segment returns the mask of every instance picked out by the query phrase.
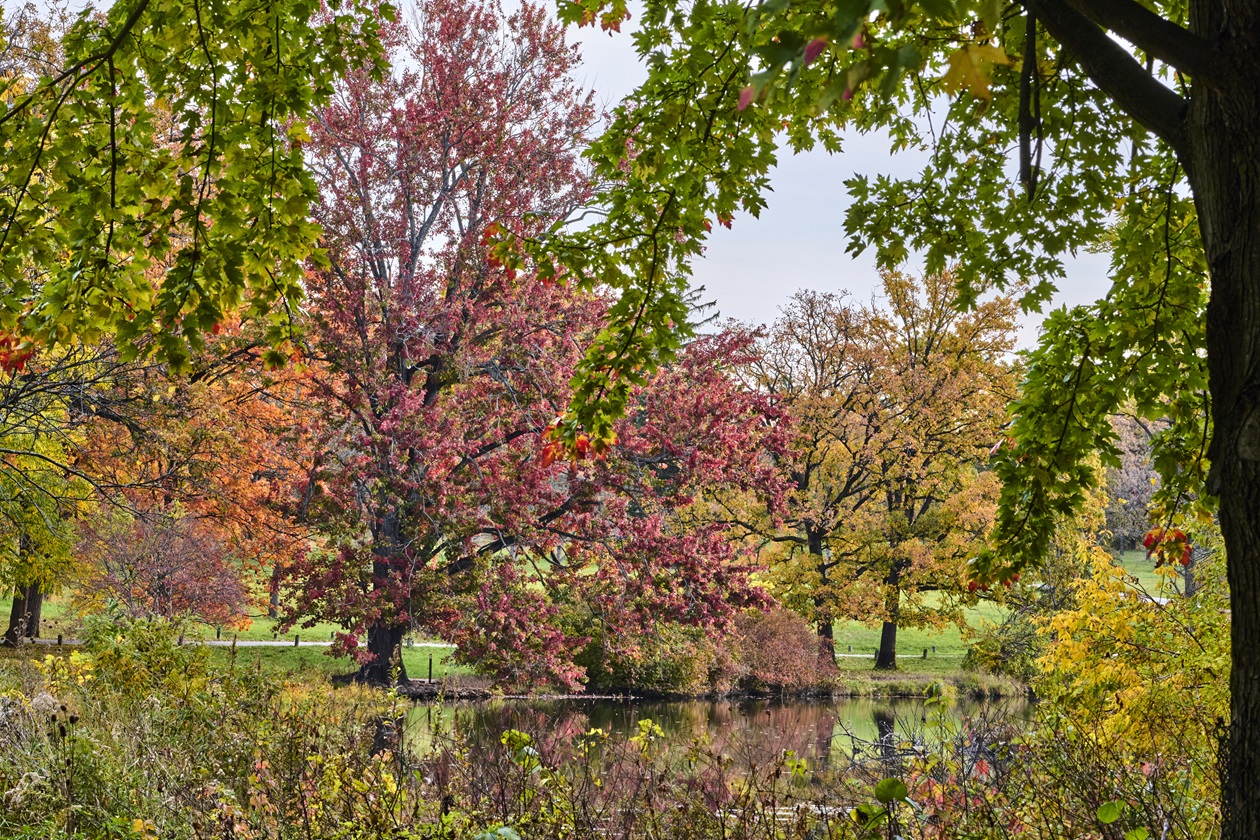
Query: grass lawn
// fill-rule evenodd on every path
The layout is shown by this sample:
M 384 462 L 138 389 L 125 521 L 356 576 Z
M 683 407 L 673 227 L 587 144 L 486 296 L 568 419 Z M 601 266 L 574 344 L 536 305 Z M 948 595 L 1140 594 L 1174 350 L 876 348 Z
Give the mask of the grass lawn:
M 918 673 L 948 673 L 957 671 L 969 646 L 958 627 L 951 626 L 940 630 L 905 628 L 898 629 L 897 637 L 898 665 L 900 670 Z M 874 655 L 879 645 L 881 630 L 880 625 L 870 626 L 856 620 L 837 623 L 834 629 L 838 668 L 848 671 L 872 670 L 874 661 Z M 984 602 L 964 611 L 969 628 L 978 629 L 986 623 L 999 623 L 1005 615 L 1005 608 L 996 604 Z M 928 658 L 924 661 L 922 652 L 928 650 Z
M 303 641 L 328 641 L 333 631 L 340 629 L 337 625 L 320 622 L 310 628 L 296 627 L 283 636 L 277 636 L 274 621 L 263 615 L 251 619 L 249 626 L 244 628 L 222 627 L 221 638 L 228 641 L 235 635 L 242 640 L 271 640 L 275 638 L 292 640 L 294 634 L 300 634 Z M 71 608 L 68 594 L 45 597 L 41 612 L 41 638 L 55 638 L 59 633 L 68 638 L 78 638 L 81 633 L 81 624 L 78 617 Z M 185 632 L 187 638 L 215 639 L 216 628 L 205 624 L 190 624 Z M 12 602 L 11 596 L 0 597 L 0 619 L 7 621 Z
M 1120 558 L 1120 563 L 1127 573 L 1137 578 L 1139 586 L 1149 594 L 1157 596 L 1168 597 L 1174 595 L 1165 581 L 1156 571 L 1154 559 L 1147 558 L 1146 554 L 1142 549 L 1125 551 Z M 1180 574 L 1175 580 L 1179 586 L 1183 583 Z
M 325 673 L 329 675 L 349 673 L 357 667 L 352 658 L 335 658 L 327 655 L 327 647 L 240 647 L 236 653 L 236 661 L 240 666 L 257 667 L 259 662 L 265 671 L 276 675 Z M 409 647 L 403 646 L 403 660 L 410 677 L 423 679 L 428 676 L 430 654 L 433 658 L 433 675 L 435 679 L 456 675 L 472 675 L 470 668 L 447 661 L 453 652 L 451 648 Z M 41 638 L 54 639 L 59 633 L 68 639 L 80 638 L 82 630 L 81 622 L 70 607 L 68 597 L 62 595 L 46 598 L 41 611 Z M 223 628 L 222 639 L 227 642 L 235 634 L 238 639 L 256 641 L 273 640 L 275 623 L 264 616 L 254 620 L 249 628 Z M 311 628 L 295 628 L 280 639 L 292 642 L 294 633 L 300 635 L 303 642 L 328 641 L 335 625 L 320 623 Z M 184 632 L 187 639 L 215 639 L 215 628 L 194 624 Z M 232 655 L 230 647 L 208 647 L 208 653 L 212 660 L 226 664 Z M 0 598 L 0 620 L 7 621 L 12 601 L 11 597 Z M 40 656 L 55 649 L 38 648 Z
M 267 673 L 278 676 L 309 676 L 316 673 L 331 675 L 351 673 L 358 666 L 351 658 L 335 658 L 327 655 L 327 649 L 320 647 L 262 647 L 246 648 L 242 647 L 235 652 L 237 667 L 261 668 Z M 468 676 L 473 674 L 468 667 L 449 661 L 454 649 L 449 648 L 403 647 L 403 662 L 411 679 L 425 679 L 428 675 L 429 659 L 432 655 L 434 679 L 456 676 Z M 212 660 L 225 665 L 232 660 L 232 650 L 226 647 L 211 647 L 207 650 Z

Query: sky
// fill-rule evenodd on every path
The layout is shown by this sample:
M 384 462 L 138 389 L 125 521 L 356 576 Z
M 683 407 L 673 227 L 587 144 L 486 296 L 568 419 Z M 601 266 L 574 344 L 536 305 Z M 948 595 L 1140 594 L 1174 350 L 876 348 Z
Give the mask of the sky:
M 856 173 L 902 175 L 915 174 L 913 154 L 890 155 L 887 143 L 876 136 L 850 136 L 841 155 L 830 155 L 820 150 L 794 156 L 786 149 L 772 177 L 773 192 L 759 218 L 738 213 L 730 230 L 715 226 L 704 258 L 693 266 L 694 282 L 707 288 L 706 298 L 714 300 L 722 316 L 756 324 L 771 323 L 786 300 L 800 288 L 834 292 L 846 291 L 859 301 L 868 302 L 879 285 L 872 251 L 856 256 L 846 253 L 842 219 L 849 202 L 842 182 Z M 596 91 L 597 99 L 609 107 L 631 91 L 645 75 L 626 32 L 609 34 L 589 27 L 574 32 L 585 59 L 577 80 Z M 1108 261 L 1106 254 L 1082 254 L 1067 265 L 1067 276 L 1049 308 L 1090 302 L 1106 294 Z M 1041 316 L 1034 314 L 1023 319 L 1018 343 L 1021 348 L 1034 346 Z

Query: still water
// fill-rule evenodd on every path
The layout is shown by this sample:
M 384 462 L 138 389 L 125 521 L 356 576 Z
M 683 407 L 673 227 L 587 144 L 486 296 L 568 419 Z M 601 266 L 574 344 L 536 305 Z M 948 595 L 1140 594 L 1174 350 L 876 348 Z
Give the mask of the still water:
M 762 757 L 778 756 L 789 750 L 817 765 L 878 748 L 879 743 L 942 736 L 965 729 L 976 721 L 1027 722 L 1031 709 L 1024 699 L 977 702 L 963 701 L 928 707 L 922 700 L 879 700 L 861 699 L 773 701 L 756 699 L 669 701 L 574 699 L 514 699 L 419 705 L 409 712 L 406 728 L 413 746 L 422 747 L 431 740 L 456 734 L 472 743 L 491 744 L 509 729 L 528 732 L 542 748 L 567 744 L 596 728 L 621 741 L 636 734 L 645 718 L 659 726 L 667 741 L 681 750 L 697 742 L 726 753 L 755 753 Z

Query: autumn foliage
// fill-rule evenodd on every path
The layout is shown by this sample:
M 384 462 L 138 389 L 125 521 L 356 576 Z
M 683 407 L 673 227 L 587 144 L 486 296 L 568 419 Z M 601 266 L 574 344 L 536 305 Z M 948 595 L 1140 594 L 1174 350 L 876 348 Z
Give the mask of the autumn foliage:
M 763 598 L 749 584 L 749 568 L 718 522 L 704 517 L 695 503 L 712 487 L 774 480 L 756 453 L 775 432 L 764 399 L 744 392 L 724 372 L 752 348 L 748 333 L 727 333 L 695 342 L 675 366 L 638 391 L 632 411 L 617 427 L 614 447 L 579 444 L 570 459 L 549 433 L 570 400 L 569 382 L 584 346 L 601 327 L 607 300 L 564 284 L 536 267 L 499 259 L 491 243 L 495 229 L 535 235 L 573 215 L 592 195 L 578 152 L 595 115 L 589 96 L 569 80 L 577 55 L 542 9 L 527 3 L 508 16 L 476 1 L 446 0 L 428 6 L 419 24 L 389 31 L 396 72 L 385 80 L 352 74 L 314 128 L 308 150 L 324 196 L 318 212 L 327 237 L 330 264 L 309 275 L 312 382 L 322 459 L 311 508 L 324 539 L 289 570 L 290 623 L 320 617 L 345 627 L 338 644 L 361 657 L 363 678 L 381 680 L 403 633 L 416 627 L 459 643 L 460 656 L 508 683 L 578 685 L 584 674 L 573 662 L 595 629 L 612 641 L 665 618 L 697 626 L 723 626 L 736 608 Z

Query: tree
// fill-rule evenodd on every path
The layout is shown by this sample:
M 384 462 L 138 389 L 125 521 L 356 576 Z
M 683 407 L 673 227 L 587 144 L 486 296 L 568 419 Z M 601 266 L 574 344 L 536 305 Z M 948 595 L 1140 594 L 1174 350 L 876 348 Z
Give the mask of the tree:
M 832 625 L 838 617 L 884 620 L 876 667 L 896 668 L 896 628 L 962 620 L 959 602 L 966 595 L 965 562 L 980 550 L 994 513 L 996 485 L 983 466 L 1005 420 L 1005 403 L 1015 391 L 1008 356 L 1013 343 L 1014 301 L 1001 297 L 965 314 L 955 307 L 953 278 L 946 273 L 916 280 L 888 271 L 883 276 L 885 307 L 861 307 L 835 296 L 799 291 L 775 322 L 748 374 L 755 386 L 770 393 L 791 422 L 795 435 L 788 463 L 792 488 L 782 529 L 745 523 L 763 538 L 788 549 L 771 570 L 778 595 L 817 624 L 825 660 L 833 662 Z M 922 598 L 929 591 L 948 596 L 931 605 Z
M 1106 472 L 1106 486 L 1108 497 L 1105 526 L 1111 534 L 1114 547 L 1122 551 L 1138 548 L 1151 527 L 1148 507 L 1158 486 L 1158 476 L 1150 461 L 1150 438 L 1159 431 L 1162 424 L 1149 424 L 1124 415 L 1117 415 L 1112 420 L 1117 432 L 1120 461 L 1118 466 L 1109 467 Z
M 114 508 L 86 521 L 79 531 L 78 552 L 84 563 L 78 600 L 90 608 L 99 609 L 104 601 L 114 601 L 126 615 L 135 618 L 193 618 L 217 625 L 241 623 L 249 600 L 243 579 L 210 524 L 175 508 L 133 517 Z
M 38 636 L 43 597 L 75 577 L 73 521 L 111 488 L 80 462 L 92 416 L 118 417 L 120 404 L 106 395 L 123 369 L 108 349 L 77 347 L 62 351 L 0 353 L 0 516 L 6 524 L 5 548 L 0 551 L 0 583 L 16 592 L 5 637 L 10 645 L 23 636 Z
M 1164 483 L 1156 500 L 1156 518 L 1207 520 L 1219 499 L 1232 598 L 1231 716 L 1224 809 L 1227 838 L 1260 834 L 1260 641 L 1260 461 L 1255 460 L 1260 367 L 1253 362 L 1260 332 L 1253 279 L 1260 256 L 1260 167 L 1256 165 L 1259 10 L 1247 0 L 1156 2 L 1054 0 L 901 2 L 709 3 L 691 6 L 660 0 L 647 3 L 634 42 L 649 64 L 648 79 L 625 101 L 590 155 L 599 174 L 622 179 L 607 201 L 609 216 L 587 231 L 523 244 L 530 255 L 556 254 L 577 276 L 625 289 L 626 306 L 614 315 L 608 339 L 626 351 L 612 358 L 589 353 L 573 409 L 574 428 L 604 429 L 617 410 L 623 371 L 642 371 L 680 339 L 658 328 L 673 311 L 708 224 L 759 209 L 778 146 L 842 148 L 843 130 L 887 130 L 894 150 L 923 147 L 933 152 L 918 178 L 857 176 L 846 183 L 855 200 L 845 223 L 855 251 L 873 245 L 881 266 L 894 267 L 916 250 L 930 272 L 957 262 L 964 304 L 985 287 L 1026 281 L 1025 306 L 1047 301 L 1071 251 L 1106 244 L 1113 257 L 1112 288 L 1097 304 L 1048 317 L 1013 433 L 1018 445 L 995 466 L 1005 481 L 997 533 L 1000 548 L 977 564 L 976 574 L 1006 579 L 1046 550 L 1058 519 L 1076 509 L 1099 478 L 1089 459 L 1100 450 L 1108 466 L 1116 460 L 1114 433 L 1105 419 L 1133 400 L 1140 416 L 1174 423 L 1154 459 Z M 627 14 L 622 0 L 584 0 L 559 7 L 567 21 L 616 27 Z
M 330 266 L 311 273 L 311 368 L 321 406 L 324 459 L 314 508 L 324 526 L 327 547 L 310 551 L 291 576 L 292 621 L 322 618 L 343 624 L 342 650 L 359 650 L 362 680 L 384 681 L 403 634 L 415 625 L 456 640 L 461 653 L 506 682 L 576 684 L 582 676 L 572 659 L 597 624 L 611 644 L 627 635 L 617 632 L 671 619 L 702 627 L 723 623 L 738 606 L 758 600 L 719 524 L 690 522 L 689 507 L 705 486 L 748 480 L 762 469 L 753 452 L 773 427 L 761 419 L 761 399 L 743 392 L 722 372 L 747 352 L 747 335 L 723 335 L 694 345 L 683 368 L 662 374 L 659 390 L 639 394 L 640 410 L 622 423 L 617 449 L 585 443 L 573 461 L 561 455 L 549 429 L 569 398 L 568 382 L 582 347 L 599 329 L 608 302 L 541 270 L 520 271 L 497 260 L 483 241 L 497 229 L 531 233 L 572 215 L 591 195 L 578 152 L 594 116 L 589 96 L 568 78 L 578 55 L 541 8 L 527 3 L 507 17 L 487 3 L 447 0 L 426 5 L 415 29 L 399 26 L 386 32 L 396 72 L 383 79 L 352 73 L 312 132 L 311 154 L 324 198 L 318 213 L 326 232 Z
M 121 364 L 113 379 L 101 379 L 78 400 L 85 407 L 85 434 L 76 452 L 76 465 L 96 483 L 99 501 L 112 509 L 93 519 L 84 536 L 84 550 L 97 560 L 97 571 L 109 578 L 109 565 L 139 560 L 156 574 L 163 562 L 143 546 L 170 545 L 183 558 L 204 557 L 205 584 L 230 594 L 231 587 L 211 582 L 230 578 L 255 593 L 261 581 L 275 594 L 276 573 L 304 544 L 311 530 L 302 520 L 314 453 L 302 414 L 310 407 L 304 403 L 307 373 L 293 366 L 277 371 L 264 370 L 267 346 L 260 325 L 229 322 L 209 342 L 205 351 L 191 357 L 192 370 L 187 376 L 174 375 L 164 364 Z M 194 562 L 168 560 L 192 574 Z M 138 565 L 128 575 L 141 575 Z
M 9 343 L 22 348 L 113 335 L 126 357 L 151 353 L 181 369 L 214 326 L 244 305 L 253 316 L 270 320 L 271 363 L 283 363 L 304 265 L 318 234 L 307 215 L 316 188 L 303 163 L 304 123 L 330 95 L 334 78 L 349 66 L 373 66 L 380 52 L 378 25 L 390 8 L 357 2 L 333 11 L 313 0 L 276 0 L 248 5 L 198 0 L 121 0 L 102 13 L 89 8 L 72 22 L 41 22 L 29 5 L 0 28 L 0 60 L 6 61 L 0 115 L 0 329 Z

